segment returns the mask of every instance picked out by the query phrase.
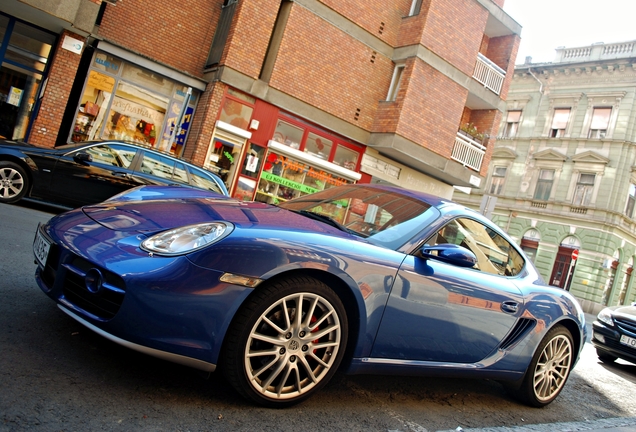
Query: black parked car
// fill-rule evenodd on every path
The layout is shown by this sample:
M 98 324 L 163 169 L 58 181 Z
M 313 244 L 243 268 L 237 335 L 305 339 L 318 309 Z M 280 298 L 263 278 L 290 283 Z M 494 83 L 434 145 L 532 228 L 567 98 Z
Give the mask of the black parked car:
M 64 206 L 75 207 L 100 202 L 127 189 L 142 185 L 185 185 L 196 188 L 210 190 L 227 196 L 228 192 L 222 180 L 214 174 L 170 155 L 131 143 L 112 141 L 76 143 L 53 148 L 43 148 L 21 142 L 9 141 L 0 141 L 0 203 L 14 203 L 25 197 L 30 197 L 56 203 Z
M 636 302 L 629 306 L 616 306 L 603 309 L 598 315 L 597 320 L 593 324 L 593 332 L 592 343 L 596 348 L 599 359 L 608 363 L 614 362 L 618 358 L 631 362 L 636 364 Z

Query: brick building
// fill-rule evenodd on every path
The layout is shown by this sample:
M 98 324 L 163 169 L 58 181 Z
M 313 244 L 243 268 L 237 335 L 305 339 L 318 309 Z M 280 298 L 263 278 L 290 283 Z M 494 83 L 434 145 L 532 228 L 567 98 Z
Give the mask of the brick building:
M 234 197 L 275 202 L 342 183 L 382 181 L 452 197 L 453 186 L 480 187 L 492 154 L 491 136 L 495 136 L 501 120 L 519 43 L 520 26 L 502 10 L 503 0 L 292 0 L 214 0 L 204 1 L 78 0 L 5 0 L 1 6 L 0 135 L 49 147 L 90 139 L 121 139 L 148 144 L 176 154 L 221 174 Z

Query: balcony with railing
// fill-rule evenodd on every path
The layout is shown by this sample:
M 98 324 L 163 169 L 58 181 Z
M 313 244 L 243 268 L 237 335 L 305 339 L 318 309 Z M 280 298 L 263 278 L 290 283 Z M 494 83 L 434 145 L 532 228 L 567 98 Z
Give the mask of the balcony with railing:
M 483 160 L 486 150 L 485 146 L 459 132 L 456 136 L 451 158 L 465 166 L 470 168 L 478 172 L 480 171 Z
M 478 53 L 478 55 L 473 75 L 473 78 L 482 84 L 488 89 L 498 95 L 500 94 L 506 74 L 504 70 L 498 66 L 481 53 Z

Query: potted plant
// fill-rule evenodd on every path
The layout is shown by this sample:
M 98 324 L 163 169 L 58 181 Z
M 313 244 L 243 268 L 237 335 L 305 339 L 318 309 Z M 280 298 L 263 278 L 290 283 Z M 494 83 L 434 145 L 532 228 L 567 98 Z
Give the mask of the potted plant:
M 465 123 L 464 125 L 460 126 L 460 133 L 480 143 L 482 143 L 483 140 L 485 136 L 483 133 L 478 132 L 477 127 L 472 123 Z

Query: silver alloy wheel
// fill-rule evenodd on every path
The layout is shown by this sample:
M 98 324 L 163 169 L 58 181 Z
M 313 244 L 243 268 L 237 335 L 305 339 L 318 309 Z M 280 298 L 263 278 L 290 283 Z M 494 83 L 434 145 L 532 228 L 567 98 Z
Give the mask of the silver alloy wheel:
M 0 170 L 0 197 L 9 200 L 19 195 L 24 188 L 25 182 L 20 172 L 11 167 L 2 167 Z
M 569 338 L 562 334 L 556 336 L 546 344 L 539 358 L 534 371 L 533 384 L 535 395 L 538 401 L 545 402 L 555 397 L 564 385 L 567 379 L 571 365 L 572 359 L 572 345 Z
M 313 388 L 325 377 L 335 362 L 341 341 L 341 324 L 337 313 L 330 302 L 318 294 L 302 292 L 289 295 L 277 301 L 258 318 L 250 333 L 244 352 L 244 367 L 250 384 L 262 395 L 273 399 L 282 400 L 296 398 Z

